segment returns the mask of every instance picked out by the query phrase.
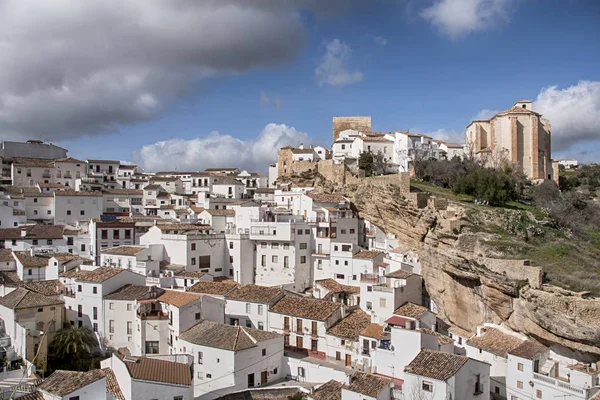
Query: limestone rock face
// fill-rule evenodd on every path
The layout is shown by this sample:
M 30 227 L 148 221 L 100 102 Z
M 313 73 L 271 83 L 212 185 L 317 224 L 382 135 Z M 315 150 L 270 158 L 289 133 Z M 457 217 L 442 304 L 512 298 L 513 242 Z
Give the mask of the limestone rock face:
M 455 221 L 447 221 L 448 214 L 430 207 L 418 208 L 412 205 L 399 188 L 393 185 L 379 186 L 365 184 L 340 187 L 331 182 L 321 183 L 322 189 L 342 193 L 351 199 L 362 217 L 398 237 L 401 242 L 413 247 L 418 251 L 427 293 L 437 306 L 440 316 L 461 328 L 474 332 L 477 326 L 487 322 L 506 325 L 512 329 L 535 338 L 547 345 L 557 345 L 591 358 L 600 357 L 600 299 L 586 298 L 580 294 L 545 285 L 531 283 L 531 274 L 519 279 L 519 267 L 508 269 L 508 264 L 516 260 L 506 260 L 506 270 L 502 270 L 503 260 L 498 260 L 500 253 L 485 247 L 486 233 L 456 233 L 456 227 L 460 217 Z M 495 259 L 486 265 L 486 257 Z M 451 206 L 461 208 L 456 203 Z M 454 227 L 451 231 L 445 227 Z

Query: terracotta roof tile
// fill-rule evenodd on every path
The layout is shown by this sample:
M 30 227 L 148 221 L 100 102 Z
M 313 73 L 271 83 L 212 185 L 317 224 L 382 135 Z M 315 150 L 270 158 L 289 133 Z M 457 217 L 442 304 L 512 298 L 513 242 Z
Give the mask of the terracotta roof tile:
M 165 383 L 182 386 L 190 386 L 192 381 L 191 370 L 187 363 L 182 363 L 174 362 L 158 359 L 143 357 L 135 357 L 127 356 L 122 360 L 128 369 L 132 379 Z
M 182 278 L 193 278 L 198 279 L 206 275 L 205 273 L 197 271 L 184 271 L 186 270 L 175 273 L 175 277 Z
M 22 281 L 16 271 L 0 271 L 0 284 L 10 285 L 12 286 L 17 285 L 22 283 Z
M 284 295 L 284 291 L 280 288 L 276 287 L 269 287 L 250 284 L 239 286 L 226 295 L 226 299 L 260 303 L 270 303 L 275 300 Z
M 364 331 L 371 323 L 371 316 L 359 309 L 353 311 L 347 316 L 336 323 L 329 329 L 327 333 L 334 336 L 357 341 L 362 331 Z
M 228 209 L 205 209 L 205 211 L 213 216 L 228 216 L 233 217 L 236 215 L 234 210 Z
M 148 248 L 144 246 L 118 246 L 112 248 L 102 249 L 102 254 L 112 255 L 129 256 L 133 256 Z
M 454 342 L 454 340 L 448 336 L 434 331 L 430 329 L 425 328 L 421 328 L 420 331 L 424 333 L 438 337 L 438 343 L 441 345 L 449 344 Z
M 538 355 L 549 349 L 540 343 L 536 341 L 532 340 L 527 340 L 522 343 L 513 349 L 508 351 L 508 355 L 509 354 L 526 359 L 532 360 Z
M 369 337 L 377 339 L 381 339 L 380 338 L 384 331 L 384 327 L 382 325 L 374 323 L 370 323 L 360 334 L 362 336 Z
M 122 392 L 115 375 L 111 368 L 104 368 L 103 371 L 106 377 L 106 391 L 111 394 L 115 399 L 120 400 L 126 400 Z
M 384 255 L 384 253 L 379 251 L 374 251 L 362 250 L 358 252 L 354 254 L 353 253 L 353 258 L 360 259 L 373 259 L 379 256 L 380 255 Z
M 22 287 L 33 292 L 47 296 L 55 296 L 59 295 L 62 291 L 63 286 L 59 279 L 54 280 L 49 280 L 34 282 L 30 282 L 24 283 Z
M 14 157 L 12 161 L 14 165 L 24 166 L 28 166 L 46 168 L 50 168 L 54 167 L 54 159 L 29 158 L 23 157 Z
M 342 383 L 334 380 L 330 380 L 317 388 L 317 389 L 309 396 L 315 400 L 342 400 L 342 389 L 344 386 Z
M 162 224 L 156 226 L 162 231 L 209 231 L 212 227 L 209 225 L 205 225 L 199 224 L 195 225 L 191 224 Z
M 437 351 L 426 349 L 424 349 L 405 367 L 404 372 L 425 377 L 427 378 L 445 381 L 456 374 L 460 369 L 469 359 L 468 357 Z
M 39 183 L 37 184 L 41 187 L 39 188 L 65 188 L 66 186 L 60 183 Z
M 116 195 L 123 195 L 130 196 L 128 195 L 142 196 L 143 194 L 143 190 L 129 189 L 107 189 L 103 190 L 104 195 L 105 194 Z
M 198 345 L 215 348 L 233 351 L 238 351 L 254 347 L 256 347 L 256 343 L 283 337 L 279 334 L 267 331 L 244 327 L 218 323 L 204 320 L 195 325 L 186 331 L 180 334 L 179 339 Z
M 64 226 L 60 225 L 46 225 L 38 224 L 36 225 L 25 225 L 20 227 L 0 229 L 0 239 L 11 240 L 19 240 L 23 239 L 22 232 L 26 231 L 25 240 L 42 239 L 63 239 Z
M 507 354 L 522 344 L 525 341 L 521 339 L 503 332 L 499 329 L 490 327 L 482 327 L 479 336 L 475 336 L 467 341 L 467 345 L 486 351 L 501 357 L 506 358 Z
M 21 287 L 19 287 L 14 290 L 3 297 L 0 297 L 0 304 L 8 308 L 15 309 L 23 309 L 63 304 L 65 303 L 56 296 L 46 296 Z
M 98 191 L 85 191 L 65 190 L 55 191 L 54 194 L 56 196 L 69 196 L 90 197 L 100 197 L 102 196 L 102 192 Z
M 45 391 L 56 396 L 63 397 L 75 391 L 83 388 L 105 377 L 104 371 L 97 369 L 86 372 L 82 372 L 59 370 L 56 371 L 45 380 L 38 386 L 38 390 Z
M 15 251 L 14 254 L 15 256 L 24 267 L 29 268 L 42 268 L 48 266 L 48 259 L 43 257 L 31 256 L 30 251 Z
M 331 278 L 327 278 L 329 279 L 317 280 L 315 283 L 320 285 L 327 289 L 329 292 L 338 293 L 344 292 L 349 293 L 360 293 L 360 286 L 354 286 L 341 284 Z
M 176 307 L 181 307 L 185 305 L 201 299 L 201 295 L 194 293 L 184 292 L 172 290 L 166 290 L 157 300 L 162 302 L 167 303 Z
M 127 270 L 124 269 L 112 267 L 100 267 L 93 270 L 81 270 L 73 269 L 60 274 L 61 277 L 67 277 L 74 278 L 79 281 L 88 282 L 101 283 Z
M 3 263 L 10 262 L 15 262 L 15 261 L 12 255 L 12 250 L 10 249 L 0 249 L 0 262 L 5 262 Z
M 417 319 L 430 310 L 426 307 L 409 302 L 406 302 L 393 312 L 395 313 L 393 314 Z
M 224 176 L 226 177 L 221 177 L 214 182 L 213 185 L 242 185 L 243 187 L 243 183 L 242 183 L 233 177 L 229 176 Z
M 341 308 L 341 303 L 337 303 L 321 300 L 287 295 L 272 306 L 271 311 L 281 314 L 316 320 L 324 321 Z
M 208 281 L 200 281 L 198 282 L 188 289 L 188 292 L 207 294 L 216 295 L 226 295 L 236 287 L 237 283 L 231 280 L 226 280 L 218 282 Z
M 312 191 L 306 194 L 308 196 L 313 199 L 314 202 L 329 203 L 337 203 L 348 202 L 348 199 L 343 196 L 338 194 L 334 194 L 316 193 Z
M 128 284 L 110 293 L 103 296 L 104 299 L 111 300 L 121 300 L 130 301 L 143 299 L 150 298 L 153 293 L 156 295 L 161 295 L 164 291 L 164 289 L 159 288 L 152 286 L 144 286 Z
M 385 275 L 385 277 L 389 278 L 398 279 L 406 279 L 414 274 L 413 272 L 407 271 L 400 269 L 393 271 Z
M 359 372 L 352 377 L 348 390 L 367 396 L 377 398 L 382 391 L 386 389 L 391 391 L 391 380 L 377 375 L 361 373 Z
M 120 161 L 116 160 L 108 160 L 90 159 L 85 160 L 89 163 L 106 164 L 120 164 Z

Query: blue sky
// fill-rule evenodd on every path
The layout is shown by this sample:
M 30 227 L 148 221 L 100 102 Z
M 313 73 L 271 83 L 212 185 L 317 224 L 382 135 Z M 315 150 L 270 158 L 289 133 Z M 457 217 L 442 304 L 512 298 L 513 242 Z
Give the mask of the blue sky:
M 184 17 L 163 3 L 132 1 L 118 15 L 101 5 L 88 7 L 64 0 L 65 10 L 36 11 L 31 18 L 16 19 L 14 15 L 27 15 L 27 7 L 10 1 L 0 6 L 0 22 L 10 22 L 0 39 L 9 45 L 0 63 L 10 71 L 0 75 L 0 131 L 8 138 L 43 138 L 68 148 L 71 156 L 135 161 L 148 169 L 197 169 L 220 164 L 262 169 L 275 157 L 277 147 L 303 142 L 330 145 L 333 115 L 371 115 L 374 131 L 408 130 L 430 133 L 442 139 L 459 141 L 471 118 L 507 108 L 523 97 L 535 101 L 534 107 L 552 121 L 555 157 L 575 157 L 588 162 L 600 160 L 600 2 L 577 0 L 487 0 L 371 1 L 333 0 L 328 10 L 311 0 L 281 1 L 276 7 L 266 8 L 255 2 L 226 1 L 232 6 L 224 9 L 208 0 L 200 7 L 192 6 Z M 153 19 L 137 30 L 134 15 L 141 9 Z M 223 23 L 214 29 L 198 28 L 206 18 Z M 31 54 L 21 54 L 26 39 L 36 43 Z M 221 26 L 232 26 L 233 33 L 218 31 Z M 91 19 L 105 22 L 96 31 Z M 39 28 L 41 22 L 61 29 Z M 82 32 L 81 21 L 93 25 Z M 114 26 L 114 38 L 104 30 Z M 2 60 L 17 53 L 17 61 Z M 160 45 L 166 35 L 174 41 Z

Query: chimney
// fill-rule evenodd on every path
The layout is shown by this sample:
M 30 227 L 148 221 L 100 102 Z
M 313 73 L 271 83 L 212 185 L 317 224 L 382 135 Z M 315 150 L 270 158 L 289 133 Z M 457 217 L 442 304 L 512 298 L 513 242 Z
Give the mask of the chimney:
M 304 149 L 304 145 L 302 142 L 299 146 L 299 149 Z
M 27 230 L 23 229 L 21 231 L 21 238 L 25 238 L 27 235 Z
M 32 247 L 29 249 L 30 255 L 31 257 L 35 256 L 35 251 L 34 247 Z

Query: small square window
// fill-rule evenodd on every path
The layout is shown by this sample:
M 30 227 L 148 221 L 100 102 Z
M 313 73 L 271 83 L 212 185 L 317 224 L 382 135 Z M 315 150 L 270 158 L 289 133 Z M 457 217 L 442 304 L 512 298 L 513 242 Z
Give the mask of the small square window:
M 262 356 L 266 356 L 266 349 L 262 349 Z

